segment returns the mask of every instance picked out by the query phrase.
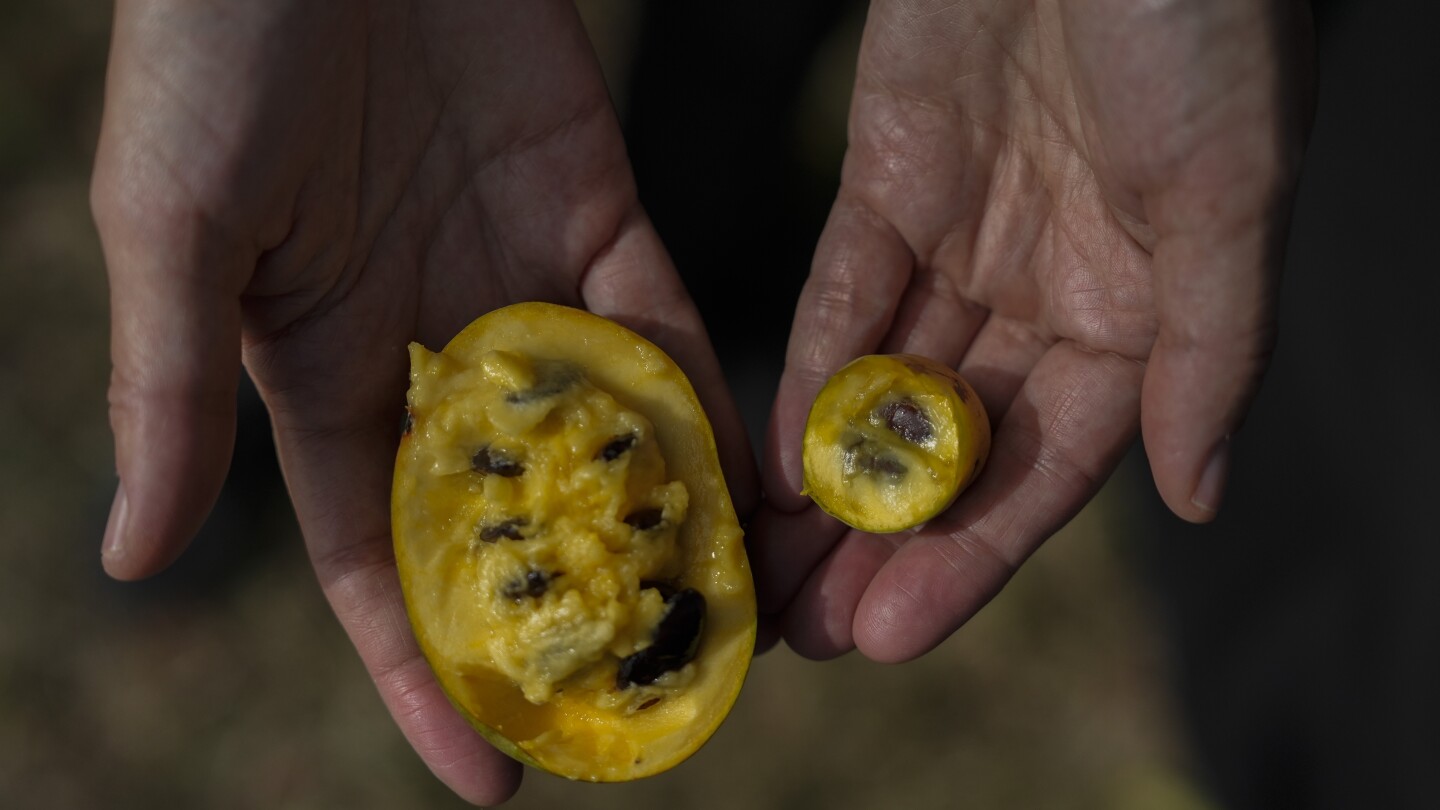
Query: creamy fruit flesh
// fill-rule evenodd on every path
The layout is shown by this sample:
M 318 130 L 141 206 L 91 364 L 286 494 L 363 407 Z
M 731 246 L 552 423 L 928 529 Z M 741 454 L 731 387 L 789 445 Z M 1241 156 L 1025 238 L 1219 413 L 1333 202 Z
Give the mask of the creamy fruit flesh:
M 671 396 L 678 372 L 670 362 L 641 365 L 632 375 L 594 367 L 606 355 L 566 357 L 565 346 L 520 339 L 503 329 L 489 341 L 459 339 L 440 353 L 412 344 L 408 427 L 398 459 L 393 513 L 397 556 L 411 619 L 429 661 L 450 697 L 492 741 L 519 759 L 573 778 L 614 781 L 662 770 L 697 749 L 730 708 L 748 664 L 754 629 L 753 589 L 738 527 L 719 471 L 707 425 L 701 424 L 710 456 L 696 456 L 706 443 L 677 433 L 676 409 L 651 407 L 656 395 Z M 600 320 L 549 305 L 521 305 L 540 309 L 509 314 Z M 679 414 L 701 413 L 686 383 Z

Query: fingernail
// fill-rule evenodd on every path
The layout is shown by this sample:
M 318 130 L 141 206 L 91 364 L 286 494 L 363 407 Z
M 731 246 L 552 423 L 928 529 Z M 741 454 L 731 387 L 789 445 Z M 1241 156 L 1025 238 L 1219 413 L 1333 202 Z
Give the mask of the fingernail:
M 128 500 L 122 483 L 117 489 L 108 520 L 102 545 L 102 559 L 113 560 L 122 557 L 124 553 L 124 538 L 128 513 Z
M 1191 499 L 1192 504 L 1212 516 L 1217 512 L 1223 496 L 1229 465 L 1230 443 L 1228 436 L 1221 439 L 1212 450 Z

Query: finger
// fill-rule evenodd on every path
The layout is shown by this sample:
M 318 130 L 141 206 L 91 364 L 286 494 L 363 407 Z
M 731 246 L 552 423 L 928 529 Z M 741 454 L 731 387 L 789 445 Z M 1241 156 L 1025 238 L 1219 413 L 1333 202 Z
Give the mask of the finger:
M 1142 364 L 1115 355 L 1093 353 L 1064 341 L 1047 352 L 1028 377 L 998 429 L 986 469 L 951 511 L 916 534 L 878 571 L 857 607 L 853 629 L 856 646 L 870 659 L 889 662 L 908 660 L 933 649 L 995 594 L 1022 561 L 1082 508 L 1110 474 L 1137 431 Z
M 1227 238 L 1172 237 L 1158 243 L 1155 255 L 1156 294 L 1159 328 L 1144 383 L 1142 419 L 1146 448 L 1159 492 L 1174 514 L 1196 523 L 1213 519 L 1220 505 L 1229 468 L 1230 442 L 1259 386 L 1275 342 L 1276 259 L 1266 233 L 1257 229 Z
M 1170 509 L 1187 521 L 1210 521 L 1220 506 L 1228 471 L 1230 441 L 1257 390 L 1275 341 L 1277 288 L 1285 232 L 1309 115 L 1310 8 L 1304 3 L 1201 4 L 1171 17 L 1178 47 L 1157 53 L 1150 80 L 1136 84 L 1133 95 L 1086 92 L 1111 145 L 1109 159 L 1130 163 L 1153 238 L 1153 292 L 1158 331 L 1149 359 L 1142 401 L 1142 429 L 1157 487 Z M 1079 60 L 1099 81 L 1132 67 L 1133 50 L 1104 48 Z M 1138 104 L 1175 136 L 1155 153 L 1151 127 L 1132 125 Z M 1175 77 L 1183 75 L 1196 93 L 1174 94 Z M 1073 20 L 1079 28 L 1095 24 L 1096 15 L 1081 12 Z M 1125 144 L 1145 143 L 1141 150 L 1116 151 L 1114 134 Z M 1120 200 L 1122 208 L 1133 210 L 1135 201 Z
M 123 155 L 111 146 L 123 137 L 112 118 L 103 137 L 92 190 L 92 207 L 101 237 L 111 289 L 111 352 L 113 368 L 108 395 L 119 483 L 102 547 L 102 562 L 110 576 L 133 580 L 162 570 L 183 551 L 214 505 L 228 469 L 234 441 L 236 399 L 240 370 L 240 318 L 238 298 L 254 254 L 209 229 L 201 215 L 166 197 L 146 179 L 154 177 L 144 155 Z
M 810 501 L 800 494 L 803 487 L 801 440 L 810 405 L 826 379 L 850 359 L 875 351 L 888 331 L 910 278 L 914 257 L 900 233 L 861 201 L 842 191 L 822 232 L 811 271 L 799 299 L 787 349 L 786 362 L 773 406 L 764 463 L 764 486 L 767 499 L 781 511 L 795 511 L 806 507 Z
M 761 655 L 775 647 L 781 638 L 781 632 L 778 622 L 778 617 L 765 614 L 759 614 L 757 622 L 757 630 L 756 639 L 753 651 L 753 655 L 757 656 Z
M 449 703 L 418 647 L 408 620 L 394 559 L 388 507 L 392 464 L 397 439 L 393 413 L 362 421 L 325 424 L 300 422 L 290 415 L 310 411 L 271 406 L 277 415 L 276 439 L 286 477 L 317 576 L 331 606 L 347 632 L 399 728 L 432 772 L 466 801 L 486 805 L 502 803 L 517 791 L 522 773 L 519 764 L 486 743 Z
M 821 562 L 848 527 L 819 509 L 814 507 L 796 512 L 780 512 L 763 503 L 751 523 L 749 549 L 755 578 L 758 607 L 761 613 L 776 614 L 783 612 L 813 570 Z
M 992 316 L 977 332 L 957 370 L 971 385 L 980 397 L 992 426 L 999 425 L 1030 372 L 1055 342 L 1035 331 L 1031 325 L 1000 316 Z
M 844 654 L 855 648 L 853 628 L 856 609 L 869 584 L 905 539 L 906 535 L 875 536 L 853 530 L 846 534 L 807 580 L 783 616 L 783 632 L 787 645 L 798 654 L 813 660 L 827 660 Z
M 758 501 L 757 476 L 751 446 L 738 409 L 728 389 L 703 322 L 650 221 L 637 205 L 622 223 L 614 240 L 594 258 L 581 281 L 580 293 L 587 308 L 628 327 L 665 350 L 685 371 L 700 398 L 716 435 L 721 464 L 736 510 L 742 516 L 750 515 Z
M 957 288 L 949 275 L 942 273 L 917 271 L 900 304 L 889 333 L 878 349 L 884 353 L 906 353 L 927 357 L 953 369 L 959 363 L 990 314 L 988 309 L 969 299 Z

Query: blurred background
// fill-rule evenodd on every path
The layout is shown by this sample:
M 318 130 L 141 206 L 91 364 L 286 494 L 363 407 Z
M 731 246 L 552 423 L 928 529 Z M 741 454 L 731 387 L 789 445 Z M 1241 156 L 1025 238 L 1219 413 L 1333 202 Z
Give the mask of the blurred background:
M 1438 344 L 1427 334 L 1440 281 L 1434 250 L 1437 53 L 1414 9 L 1401 4 L 1320 2 L 1321 100 L 1289 256 L 1281 349 L 1241 441 L 1228 508 L 1214 527 L 1189 528 L 1164 515 L 1137 453 L 1085 513 L 1045 546 L 990 606 L 933 654 L 907 666 L 877 666 L 854 654 L 830 663 L 805 662 L 782 647 L 757 659 L 736 710 L 712 742 L 675 771 L 637 784 L 595 787 L 531 773 L 512 807 L 1005 808 L 1435 807 L 1440 711 L 1440 539 L 1426 512 L 1439 480 Z M 143 584 L 114 584 L 101 574 L 98 547 L 115 482 L 106 413 L 108 315 L 103 267 L 86 200 L 110 22 L 105 4 L 75 0 L 10 0 L 0 7 L 0 806 L 23 808 L 458 807 L 398 734 L 314 582 L 277 472 L 264 412 L 247 390 L 230 483 L 208 525 L 180 564 Z M 862 3 L 727 3 L 724 14 L 692 3 L 581 1 L 623 118 L 643 200 L 701 306 L 753 434 L 761 436 L 796 296 L 836 184 Z

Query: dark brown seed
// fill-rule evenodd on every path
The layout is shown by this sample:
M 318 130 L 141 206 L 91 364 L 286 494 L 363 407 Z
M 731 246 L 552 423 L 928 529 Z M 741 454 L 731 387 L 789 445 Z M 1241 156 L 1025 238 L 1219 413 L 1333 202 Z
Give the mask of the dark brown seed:
M 864 440 L 846 448 L 843 464 L 844 474 L 847 480 L 857 474 L 875 475 L 879 474 L 895 480 L 903 479 L 909 470 L 899 461 L 882 451 L 877 453 L 877 446 Z
M 528 519 L 521 517 L 506 520 L 500 523 L 480 527 L 479 538 L 485 542 L 495 542 L 502 538 L 517 540 L 525 539 L 520 530 L 529 524 Z
M 661 698 L 657 696 L 647 700 L 638 706 L 636 707 L 636 711 L 641 711 L 652 707 L 660 702 Z
M 882 406 L 879 413 L 888 428 L 912 444 L 923 445 L 929 442 L 934 436 L 933 426 L 923 410 L 911 400 L 898 400 Z
M 524 597 L 539 598 L 547 592 L 554 578 L 560 576 L 561 572 L 547 572 L 537 569 L 531 569 L 522 577 L 511 580 L 505 584 L 502 590 L 502 595 L 518 603 Z
M 893 457 L 886 455 L 867 455 L 862 460 L 861 464 L 866 473 L 880 474 L 893 479 L 901 479 L 907 474 L 908 470 L 905 466 Z
M 638 439 L 634 434 L 627 434 L 613 439 L 596 454 L 596 459 L 608 462 L 615 460 L 628 451 L 635 445 Z
M 478 472 L 497 475 L 509 478 L 520 476 L 524 473 L 524 466 L 503 450 L 499 450 L 487 445 L 476 452 L 472 459 L 472 469 Z
M 704 624 L 706 606 L 704 598 L 697 590 L 687 588 L 666 599 L 667 610 L 652 633 L 652 644 L 621 661 L 617 672 L 616 687 L 623 689 L 635 684 L 651 684 L 665 673 L 679 669 L 691 661 L 697 652 Z
M 660 525 L 663 521 L 663 511 L 658 508 L 647 508 L 632 513 L 624 518 L 624 522 L 637 531 L 647 531 Z
M 408 436 L 411 432 L 413 428 L 413 415 L 408 405 L 404 410 L 401 425 L 401 436 Z

